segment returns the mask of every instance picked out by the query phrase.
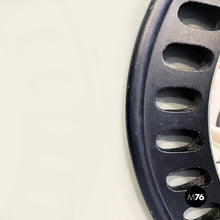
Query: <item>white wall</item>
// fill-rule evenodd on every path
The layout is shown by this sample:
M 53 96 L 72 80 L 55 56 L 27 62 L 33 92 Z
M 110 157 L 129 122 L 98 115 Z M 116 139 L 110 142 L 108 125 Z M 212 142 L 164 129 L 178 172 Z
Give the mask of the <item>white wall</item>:
M 142 220 L 151 219 L 138 188 L 129 155 L 125 131 L 125 97 L 127 73 L 135 39 L 143 17 L 147 8 L 149 1 L 145 0 L 85 0 L 1 0 L 0 5 L 0 178 L 0 220 L 7 220 L 114 220 Z

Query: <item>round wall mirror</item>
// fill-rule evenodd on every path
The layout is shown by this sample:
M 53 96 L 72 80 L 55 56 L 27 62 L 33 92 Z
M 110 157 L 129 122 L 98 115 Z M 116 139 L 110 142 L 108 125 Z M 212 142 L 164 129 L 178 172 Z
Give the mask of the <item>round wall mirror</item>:
M 127 92 L 127 131 L 131 155 L 139 184 L 146 202 L 155 220 L 177 220 L 181 219 L 198 220 L 220 220 L 220 106 L 220 61 L 219 57 L 220 51 L 220 4 L 218 0 L 199 0 L 195 1 L 183 0 L 153 0 L 145 17 L 138 36 L 131 63 Z

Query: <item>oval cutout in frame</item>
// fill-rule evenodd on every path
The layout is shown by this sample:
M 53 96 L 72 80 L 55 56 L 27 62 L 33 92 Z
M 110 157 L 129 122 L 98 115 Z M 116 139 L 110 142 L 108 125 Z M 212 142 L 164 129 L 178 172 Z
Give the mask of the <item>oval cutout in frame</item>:
M 183 112 L 187 111 L 191 111 L 202 103 L 202 98 L 201 94 L 197 91 L 193 89 L 185 88 L 179 88 L 181 87 L 176 88 L 170 87 L 171 88 L 166 88 L 159 91 L 156 96 L 156 100 L 155 102 L 157 107 L 162 110 L 165 111 Z
M 197 168 L 189 168 L 187 169 L 183 169 L 175 171 L 169 174 L 166 179 L 166 182 L 169 188 L 174 191 L 183 191 L 193 186 L 198 186 L 202 187 L 210 184 L 211 182 L 211 178 L 209 174 L 205 171 L 203 169 Z
M 169 131 L 163 132 L 157 136 L 156 141 L 157 146 L 161 151 L 169 153 L 182 153 L 193 152 L 198 150 L 202 147 L 203 143 L 199 133 L 194 131 L 188 130 L 173 130 Z
M 213 52 L 206 48 L 201 46 L 178 43 L 174 43 L 169 45 L 168 45 L 163 52 L 163 59 L 166 65 L 173 69 L 192 72 L 193 71 L 199 71 L 203 70 L 207 68 L 212 64 L 214 57 Z
M 220 29 L 220 8 L 216 6 L 197 2 L 185 2 L 180 8 L 178 12 L 178 16 L 181 22 L 186 25 L 193 28 L 209 31 L 216 31 Z

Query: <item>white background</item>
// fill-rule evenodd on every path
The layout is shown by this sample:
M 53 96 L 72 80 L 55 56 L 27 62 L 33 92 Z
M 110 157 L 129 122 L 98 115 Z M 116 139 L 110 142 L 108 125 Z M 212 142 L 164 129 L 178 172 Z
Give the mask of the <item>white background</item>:
M 125 130 L 125 101 L 126 83 L 129 64 L 135 40 L 149 1 L 145 0 L 35 0 L 0 0 L 0 7 L 0 220 L 7 220 L 138 220 L 151 220 L 144 203 L 135 178 L 129 155 Z

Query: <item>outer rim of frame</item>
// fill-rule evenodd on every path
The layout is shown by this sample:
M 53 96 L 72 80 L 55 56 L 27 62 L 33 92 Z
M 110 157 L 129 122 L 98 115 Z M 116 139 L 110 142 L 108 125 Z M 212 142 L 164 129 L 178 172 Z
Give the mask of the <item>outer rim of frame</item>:
M 143 123 L 140 119 L 143 115 L 142 108 L 142 99 L 144 96 L 144 92 L 145 86 L 143 82 L 145 81 L 150 58 L 159 31 L 163 21 L 164 16 L 172 2 L 172 0 L 153 0 L 150 4 L 147 12 L 145 16 L 139 33 L 137 39 L 133 53 L 132 59 L 129 72 L 127 88 L 126 107 L 126 119 L 127 133 L 130 152 L 138 182 L 146 202 L 154 219 L 172 220 L 172 216 L 166 206 L 157 188 L 152 170 L 150 164 L 146 159 L 147 155 L 144 148 L 144 138 Z M 157 13 L 154 13 L 156 9 Z M 138 114 L 139 118 L 137 118 Z

